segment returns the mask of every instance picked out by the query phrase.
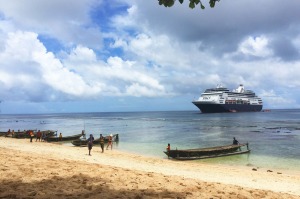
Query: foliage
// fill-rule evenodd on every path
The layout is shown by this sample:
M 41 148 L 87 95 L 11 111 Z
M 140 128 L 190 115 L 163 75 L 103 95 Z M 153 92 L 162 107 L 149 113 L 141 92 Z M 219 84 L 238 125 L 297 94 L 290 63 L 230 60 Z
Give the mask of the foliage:
M 194 9 L 196 5 L 200 4 L 201 9 L 205 9 L 205 7 L 202 3 L 201 0 L 188 0 L 190 1 L 189 6 L 192 9 Z M 174 4 L 176 0 L 157 0 L 159 1 L 159 5 L 164 5 L 166 7 L 172 7 Z M 209 0 L 210 7 L 213 8 L 215 5 L 216 1 L 221 1 L 219 0 Z M 180 0 L 178 1 L 182 4 L 184 1 L 185 0 Z

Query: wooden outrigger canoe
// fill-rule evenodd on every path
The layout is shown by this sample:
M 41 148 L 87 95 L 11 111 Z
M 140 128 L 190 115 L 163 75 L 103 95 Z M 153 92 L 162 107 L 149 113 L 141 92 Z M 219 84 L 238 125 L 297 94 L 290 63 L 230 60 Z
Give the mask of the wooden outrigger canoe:
M 13 138 L 30 138 L 29 132 L 32 131 L 33 131 L 35 139 L 36 137 L 37 131 L 35 130 L 26 130 L 22 132 L 22 131 L 15 132 Z M 44 134 L 47 137 L 53 136 L 57 131 L 51 130 L 44 130 L 40 131 L 42 133 L 40 134 Z
M 70 141 L 79 139 L 82 135 L 83 137 L 83 134 L 81 133 L 79 134 L 68 136 L 64 136 L 60 138 L 57 136 L 51 136 L 46 138 L 45 140 L 49 142 L 57 142 Z
M 0 133 L 0 137 L 1 137 L 4 136 L 2 137 L 6 136 L 7 132 L 8 131 L 1 131 Z
M 6 132 L 2 132 L 0 133 L 6 137 L 14 138 L 18 138 L 18 135 L 24 135 L 24 137 L 29 137 L 29 131 L 32 131 L 30 130 L 19 131 L 10 130 L 12 131 L 8 131 L 5 133 Z M 32 130 L 34 132 L 36 130 Z
M 30 138 L 29 132 L 32 131 L 33 131 L 34 135 L 35 138 L 36 136 L 37 130 L 27 130 L 21 131 L 17 130 L 19 131 L 10 131 L 9 133 L 7 132 L 0 132 L 0 136 L 2 136 L 14 138 Z M 39 131 L 43 134 L 43 133 L 47 136 L 52 136 L 57 132 L 53 130 L 41 130 L 43 131 Z
M 87 139 L 76 139 L 78 140 L 73 140 L 72 143 L 74 146 L 87 146 L 88 144 L 88 143 Z M 112 139 L 113 142 L 115 142 L 119 141 L 119 135 L 117 134 L 113 134 Z M 100 144 L 100 138 L 98 138 L 94 140 L 93 143 L 94 144 Z M 108 141 L 109 136 L 103 136 L 104 138 L 104 142 L 107 143 Z
M 176 149 L 174 150 L 164 151 L 165 154 L 169 157 L 179 160 L 194 160 L 199 159 L 212 158 L 226 156 L 236 155 L 240 154 L 249 153 L 250 151 L 248 143 L 244 143 L 244 144 L 233 145 L 229 145 L 213 147 L 206 148 L 190 149 L 180 150 Z M 246 149 L 242 149 L 242 147 L 246 147 Z
M 73 140 L 71 143 L 75 146 L 87 146 L 88 144 L 88 143 L 87 139 L 75 139 L 77 140 Z M 100 138 L 96 139 L 93 141 L 93 145 L 94 144 L 100 143 Z

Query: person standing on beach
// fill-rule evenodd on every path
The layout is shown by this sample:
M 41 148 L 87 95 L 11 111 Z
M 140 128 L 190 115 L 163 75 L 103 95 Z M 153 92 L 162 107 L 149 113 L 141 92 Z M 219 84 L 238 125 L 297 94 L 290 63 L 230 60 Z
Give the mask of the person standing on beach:
M 103 138 L 102 134 L 100 134 L 100 146 L 102 150 L 102 154 L 104 151 L 104 136 Z
M 62 138 L 62 133 L 60 133 L 59 135 L 59 139 L 61 142 Z
M 82 135 L 85 140 L 86 138 L 85 130 L 82 130 Z
M 108 138 L 108 143 L 106 149 L 107 151 L 108 149 L 108 147 L 111 146 L 111 151 L 112 149 L 112 134 L 110 134 L 110 136 Z
M 34 136 L 34 134 L 32 130 L 29 132 L 30 137 L 30 141 L 31 143 Z
M 45 141 L 45 137 L 46 137 L 44 130 L 42 133 L 42 137 L 41 138 L 42 142 Z
M 6 134 L 5 137 L 7 137 L 11 134 L 11 130 L 9 129 Z
M 40 130 L 38 130 L 36 137 L 36 142 L 37 140 L 41 141 L 41 135 L 42 137 Z
M 89 155 L 91 155 L 91 152 L 93 145 L 94 138 L 92 134 L 90 134 L 90 137 L 86 140 L 88 141 L 88 145 Z

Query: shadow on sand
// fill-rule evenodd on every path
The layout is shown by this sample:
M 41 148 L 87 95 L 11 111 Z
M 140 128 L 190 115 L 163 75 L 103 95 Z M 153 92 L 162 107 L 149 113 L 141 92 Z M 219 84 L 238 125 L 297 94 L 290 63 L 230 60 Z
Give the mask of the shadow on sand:
M 110 182 L 100 177 L 90 177 L 86 175 L 80 174 L 79 175 L 75 175 L 69 178 L 64 178 L 55 176 L 50 179 L 38 181 L 31 183 L 22 182 L 22 180 L 18 181 L 12 181 L 6 180 L 0 181 L 0 198 L 133 198 L 137 199 L 142 198 L 186 198 L 186 194 L 177 192 L 170 192 L 166 190 L 154 190 L 154 188 L 139 188 L 139 184 L 131 183 L 128 185 L 124 184 L 124 188 L 118 190 L 111 186 Z

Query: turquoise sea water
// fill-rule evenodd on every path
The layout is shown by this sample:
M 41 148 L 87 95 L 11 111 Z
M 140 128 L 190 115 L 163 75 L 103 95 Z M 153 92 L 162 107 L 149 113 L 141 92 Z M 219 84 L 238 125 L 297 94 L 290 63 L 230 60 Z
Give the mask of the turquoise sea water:
M 56 130 L 66 136 L 80 133 L 84 129 L 87 134 L 93 134 L 97 138 L 101 133 L 105 135 L 112 133 L 118 133 L 120 137 L 119 143 L 114 146 L 120 150 L 162 158 L 166 158 L 164 153 L 167 143 L 171 143 L 171 148 L 185 149 L 186 148 L 195 148 L 215 146 L 231 144 L 234 136 L 242 143 L 248 142 L 252 153 L 248 154 L 202 160 L 198 160 L 195 162 L 204 162 L 216 164 L 222 164 L 269 168 L 278 169 L 300 170 L 300 110 L 271 110 L 271 112 L 236 113 L 204 114 L 197 111 L 137 112 L 97 113 L 45 114 L 37 115 L 0 115 L 0 131 L 7 131 L 8 129 L 21 130 L 27 129 Z

